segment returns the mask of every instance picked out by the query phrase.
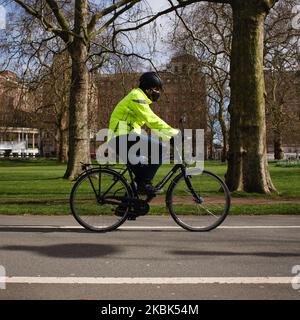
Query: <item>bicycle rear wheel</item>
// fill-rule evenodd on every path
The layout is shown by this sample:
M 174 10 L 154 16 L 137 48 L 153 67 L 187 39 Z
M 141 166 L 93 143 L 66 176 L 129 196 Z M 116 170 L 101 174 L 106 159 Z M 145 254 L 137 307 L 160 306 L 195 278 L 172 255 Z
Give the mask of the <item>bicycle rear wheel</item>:
M 167 193 L 166 201 L 169 212 L 177 224 L 189 231 L 209 231 L 220 225 L 224 220 L 229 212 L 230 204 L 230 193 L 225 183 L 216 175 L 207 171 L 203 171 L 201 174 L 189 175 L 186 176 L 182 173 L 175 177 L 171 184 Z
M 129 207 L 124 206 L 122 199 L 130 197 L 131 193 L 131 190 L 126 181 L 122 176 L 113 170 L 102 168 L 91 170 L 86 173 L 77 180 L 72 189 L 70 197 L 70 204 L 72 213 L 76 220 L 85 228 L 92 231 L 101 232 L 105 232 L 114 230 L 124 223 L 127 218 Z M 121 206 L 123 209 L 120 214 L 116 210 Z

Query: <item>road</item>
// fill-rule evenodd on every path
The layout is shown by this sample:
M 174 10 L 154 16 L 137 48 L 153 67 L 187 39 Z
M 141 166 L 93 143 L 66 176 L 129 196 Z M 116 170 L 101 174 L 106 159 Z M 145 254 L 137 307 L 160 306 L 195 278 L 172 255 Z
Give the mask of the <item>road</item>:
M 72 217 L 60 216 L 56 217 L 28 216 L 0 216 L 0 264 L 5 272 L 5 289 L 0 289 L 0 299 L 148 299 L 187 299 L 191 300 L 212 299 L 300 299 L 300 216 L 250 216 L 228 217 L 222 226 L 208 233 L 192 233 L 179 228 L 170 217 L 141 217 L 135 221 L 127 221 L 119 231 L 102 234 L 91 233 L 80 228 Z M 293 266 L 296 273 L 292 273 Z

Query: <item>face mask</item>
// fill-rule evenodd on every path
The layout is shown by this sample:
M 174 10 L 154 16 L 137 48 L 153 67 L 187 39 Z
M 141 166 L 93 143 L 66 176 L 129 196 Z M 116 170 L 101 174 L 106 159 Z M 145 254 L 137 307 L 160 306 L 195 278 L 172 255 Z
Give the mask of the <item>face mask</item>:
M 152 91 L 151 96 L 151 100 L 154 102 L 158 101 L 160 97 L 160 92 L 156 91 Z

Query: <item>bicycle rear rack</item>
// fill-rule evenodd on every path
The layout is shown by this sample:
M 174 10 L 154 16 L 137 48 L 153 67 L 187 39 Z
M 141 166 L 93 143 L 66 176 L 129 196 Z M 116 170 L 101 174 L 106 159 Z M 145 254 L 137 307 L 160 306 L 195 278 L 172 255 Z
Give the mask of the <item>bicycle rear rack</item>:
M 126 169 L 126 165 L 118 164 L 100 164 L 86 163 L 80 162 L 82 169 L 83 170 L 85 171 L 89 169 L 90 168 L 96 167 L 101 168 L 108 168 L 120 170 L 124 170 Z

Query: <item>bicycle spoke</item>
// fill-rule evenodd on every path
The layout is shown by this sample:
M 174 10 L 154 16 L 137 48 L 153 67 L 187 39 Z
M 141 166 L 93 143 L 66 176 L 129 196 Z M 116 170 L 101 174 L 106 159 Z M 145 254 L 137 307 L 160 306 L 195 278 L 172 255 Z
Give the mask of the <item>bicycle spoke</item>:
M 207 212 L 213 216 L 218 219 L 219 218 L 208 209 L 206 208 L 201 204 L 199 204 L 201 207 L 202 208 Z
M 96 201 L 98 199 L 97 194 L 97 192 L 92 181 L 90 175 L 88 178 L 93 190 L 96 197 Z
M 117 184 L 118 180 L 117 180 L 103 193 L 102 197 L 106 197 L 104 196 Z
M 170 213 L 176 222 L 185 229 L 192 231 L 208 231 L 218 226 L 225 218 L 228 213 L 230 204 L 230 198 L 228 189 L 221 179 L 213 174 L 203 170 L 202 174 L 197 175 L 193 175 L 193 179 L 186 180 L 183 174 L 177 176 L 174 180 L 168 195 L 168 208 Z M 223 189 L 223 193 L 219 191 Z M 180 194 L 182 196 L 177 199 Z
M 101 170 L 99 170 L 98 186 L 98 198 L 100 198 L 101 194 Z
M 199 214 L 200 216 L 201 214 L 201 212 L 198 204 L 197 203 L 196 207 Z
M 72 212 L 75 218 L 81 225 L 90 230 L 99 232 L 110 231 L 115 229 L 126 220 L 128 210 L 127 206 L 123 204 L 123 199 L 126 199 L 130 197 L 130 190 L 128 185 L 125 180 L 112 170 L 108 169 L 101 169 L 99 170 L 89 171 L 78 180 L 73 187 L 70 202 Z M 96 185 L 95 179 L 98 179 L 97 187 L 97 191 L 95 187 Z M 121 212 L 117 211 L 118 208 L 122 208 Z

